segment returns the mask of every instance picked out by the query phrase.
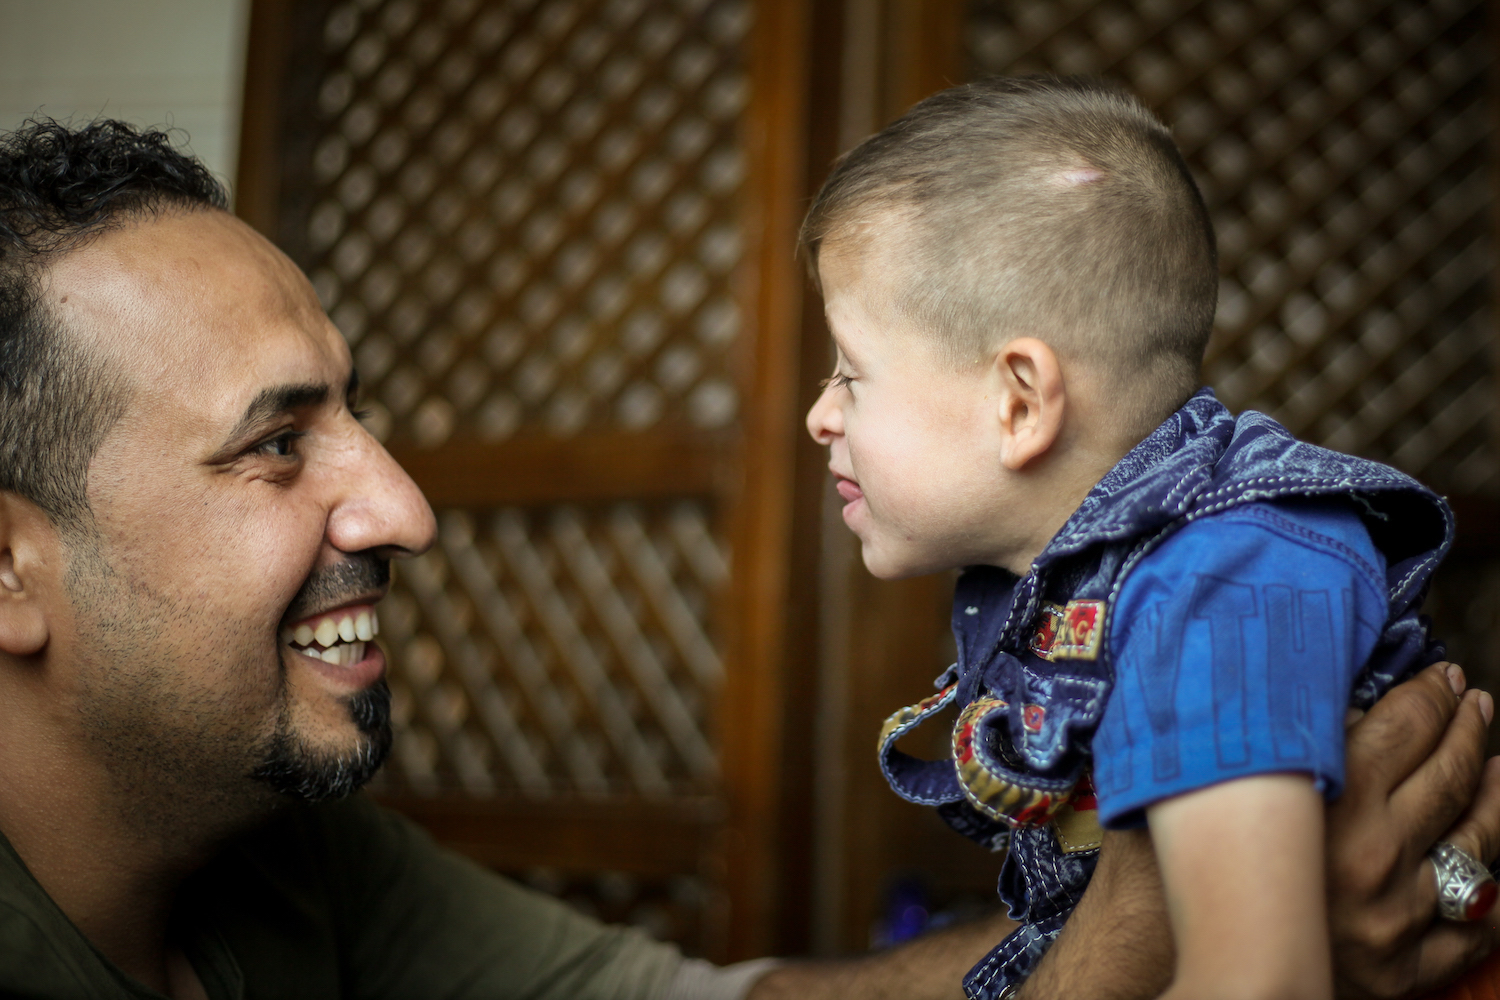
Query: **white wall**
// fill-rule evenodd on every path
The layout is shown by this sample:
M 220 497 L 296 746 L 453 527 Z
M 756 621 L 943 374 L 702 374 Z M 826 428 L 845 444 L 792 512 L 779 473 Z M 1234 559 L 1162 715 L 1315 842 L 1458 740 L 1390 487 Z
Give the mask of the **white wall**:
M 233 181 L 237 153 L 248 0 L 0 0 L 0 129 L 9 130 L 34 113 L 81 122 L 103 115 L 142 125 L 169 124 L 187 133 L 188 147 L 225 181 Z

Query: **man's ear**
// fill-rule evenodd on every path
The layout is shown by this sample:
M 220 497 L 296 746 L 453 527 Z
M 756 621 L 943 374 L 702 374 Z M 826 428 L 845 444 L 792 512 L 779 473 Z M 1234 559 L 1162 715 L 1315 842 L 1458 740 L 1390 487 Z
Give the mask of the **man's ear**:
M 1008 470 L 1019 471 L 1051 449 L 1061 433 L 1067 401 L 1061 369 L 1054 351 L 1039 339 L 1027 337 L 1013 340 L 1001 347 L 993 359 L 1000 383 L 999 414 L 1001 437 L 1001 462 Z
M 38 653 L 46 644 L 50 635 L 42 596 L 56 568 L 61 548 L 56 528 L 42 511 L 32 503 L 11 492 L 0 490 L 0 652 L 19 657 Z

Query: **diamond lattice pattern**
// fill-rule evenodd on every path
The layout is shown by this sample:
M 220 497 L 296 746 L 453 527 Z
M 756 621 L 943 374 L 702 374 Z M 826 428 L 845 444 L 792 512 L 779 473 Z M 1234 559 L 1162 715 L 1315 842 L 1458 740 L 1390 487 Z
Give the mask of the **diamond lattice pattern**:
M 1313 4 L 1282 0 L 1150 0 L 981 0 L 970 7 L 967 42 L 974 73 L 1099 73 L 1125 84 L 1168 120 L 1202 188 L 1218 230 L 1222 274 L 1219 311 L 1204 373 L 1230 407 L 1266 410 L 1302 437 L 1395 464 L 1448 493 L 1500 493 L 1500 472 L 1491 438 L 1495 390 L 1487 283 L 1489 269 L 1486 75 L 1490 60 L 1483 4 L 1472 0 L 1341 0 Z
M 708 793 L 716 783 L 716 760 L 710 744 L 710 715 L 721 682 L 722 664 L 709 627 L 711 605 L 726 576 L 725 554 L 710 533 L 703 505 L 685 502 L 654 509 L 626 503 L 595 510 L 565 506 L 530 511 L 513 508 L 477 513 L 451 510 L 439 514 L 439 540 L 432 552 L 398 567 L 399 585 L 381 606 L 382 637 L 393 654 L 391 681 L 396 744 L 381 787 L 430 794 L 449 788 L 474 796 L 635 795 L 652 798 Z
M 381 436 L 429 447 L 457 437 L 494 442 L 524 429 L 566 435 L 603 427 L 638 431 L 669 420 L 712 429 L 733 421 L 739 403 L 726 360 L 741 323 L 730 282 L 742 253 L 737 207 L 744 169 L 737 127 L 748 91 L 740 56 L 749 14 L 745 0 L 513 0 L 509 2 L 368 0 L 336 4 L 324 23 L 325 68 L 317 94 L 310 180 L 315 192 L 300 255 L 327 310 L 352 344 L 374 408 L 373 425 Z

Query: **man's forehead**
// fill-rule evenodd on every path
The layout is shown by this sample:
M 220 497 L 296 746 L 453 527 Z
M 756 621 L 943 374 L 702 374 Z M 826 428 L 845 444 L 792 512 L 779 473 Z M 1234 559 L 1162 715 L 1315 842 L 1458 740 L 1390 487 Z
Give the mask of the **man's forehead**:
M 226 212 L 173 212 L 130 223 L 61 258 L 48 272 L 48 303 L 64 329 L 127 376 L 136 396 L 158 396 L 217 420 L 236 418 L 257 394 L 270 385 L 324 383 L 340 392 L 349 370 L 347 347 L 322 312 L 301 273 L 272 246 Z

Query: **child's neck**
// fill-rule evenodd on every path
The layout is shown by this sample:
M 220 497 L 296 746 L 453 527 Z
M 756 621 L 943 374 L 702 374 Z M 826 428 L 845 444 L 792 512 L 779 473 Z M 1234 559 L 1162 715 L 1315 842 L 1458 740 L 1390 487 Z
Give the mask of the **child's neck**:
M 1103 435 L 1091 435 L 1084 433 L 1068 443 L 1064 454 L 1054 456 L 1049 466 L 1030 481 L 1029 496 L 1023 504 L 1033 514 L 1022 536 L 1023 540 L 1000 565 L 1019 576 L 1027 575 L 1036 559 L 1066 523 L 1096 485 L 1139 441 L 1111 441 Z

